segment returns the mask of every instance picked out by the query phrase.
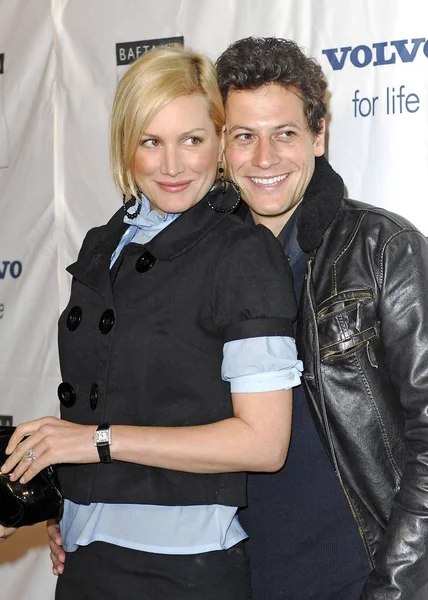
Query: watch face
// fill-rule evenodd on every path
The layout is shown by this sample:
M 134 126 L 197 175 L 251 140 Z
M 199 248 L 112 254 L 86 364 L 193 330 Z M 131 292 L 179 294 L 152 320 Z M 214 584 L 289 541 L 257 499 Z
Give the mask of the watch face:
M 108 430 L 103 430 L 98 432 L 98 442 L 108 442 L 109 440 Z
M 110 443 L 110 430 L 108 429 L 103 429 L 105 430 L 100 430 L 96 432 L 96 442 L 97 444 L 102 443 Z

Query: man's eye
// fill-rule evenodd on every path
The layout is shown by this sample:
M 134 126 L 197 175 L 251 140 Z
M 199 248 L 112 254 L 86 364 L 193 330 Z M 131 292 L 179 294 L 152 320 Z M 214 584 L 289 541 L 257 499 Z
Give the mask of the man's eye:
M 247 142 L 252 141 L 254 137 L 253 134 L 249 133 L 242 133 L 235 136 L 235 139 L 242 142 Z
M 282 131 L 277 134 L 280 139 L 283 139 L 288 141 L 291 140 L 297 136 L 296 132 L 291 130 L 286 130 Z
M 202 138 L 201 138 L 197 136 L 190 136 L 184 140 L 184 144 L 190 146 L 196 146 L 202 143 L 203 142 Z

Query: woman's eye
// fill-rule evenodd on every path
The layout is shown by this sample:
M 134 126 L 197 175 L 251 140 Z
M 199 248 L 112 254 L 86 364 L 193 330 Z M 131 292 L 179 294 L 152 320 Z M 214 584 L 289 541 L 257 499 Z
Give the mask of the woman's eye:
M 190 146 L 196 146 L 202 143 L 203 142 L 202 138 L 201 138 L 197 136 L 190 136 L 184 140 L 184 144 Z
M 157 147 L 159 145 L 159 141 L 155 139 L 142 139 L 140 142 L 140 146 L 151 148 Z

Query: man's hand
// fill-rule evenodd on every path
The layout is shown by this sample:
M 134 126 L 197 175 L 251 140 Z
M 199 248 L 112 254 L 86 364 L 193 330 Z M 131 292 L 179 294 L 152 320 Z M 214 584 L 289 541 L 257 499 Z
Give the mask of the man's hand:
M 4 541 L 14 533 L 15 533 L 17 529 L 15 528 L 7 528 L 0 525 L 0 543 L 2 543 Z
M 62 538 L 60 532 L 59 522 L 55 519 L 47 520 L 47 528 L 49 540 L 50 555 L 53 567 L 52 568 L 53 575 L 61 575 L 64 569 L 65 553 L 62 547 Z

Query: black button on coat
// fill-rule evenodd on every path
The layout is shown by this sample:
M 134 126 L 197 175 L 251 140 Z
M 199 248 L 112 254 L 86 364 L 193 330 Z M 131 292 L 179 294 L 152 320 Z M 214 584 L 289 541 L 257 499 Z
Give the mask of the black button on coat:
M 101 333 L 106 335 L 110 332 L 113 327 L 115 322 L 115 317 L 113 309 L 106 309 L 102 314 L 99 323 L 99 329 Z
M 81 321 L 82 317 L 82 311 L 81 307 L 77 306 L 73 306 L 70 310 L 67 317 L 67 322 L 66 320 L 67 327 L 70 331 L 74 331 L 79 325 Z
M 64 407 L 71 408 L 75 404 L 76 400 L 76 394 L 74 388 L 70 384 L 66 382 L 62 382 L 58 387 L 58 397 L 61 403 Z

